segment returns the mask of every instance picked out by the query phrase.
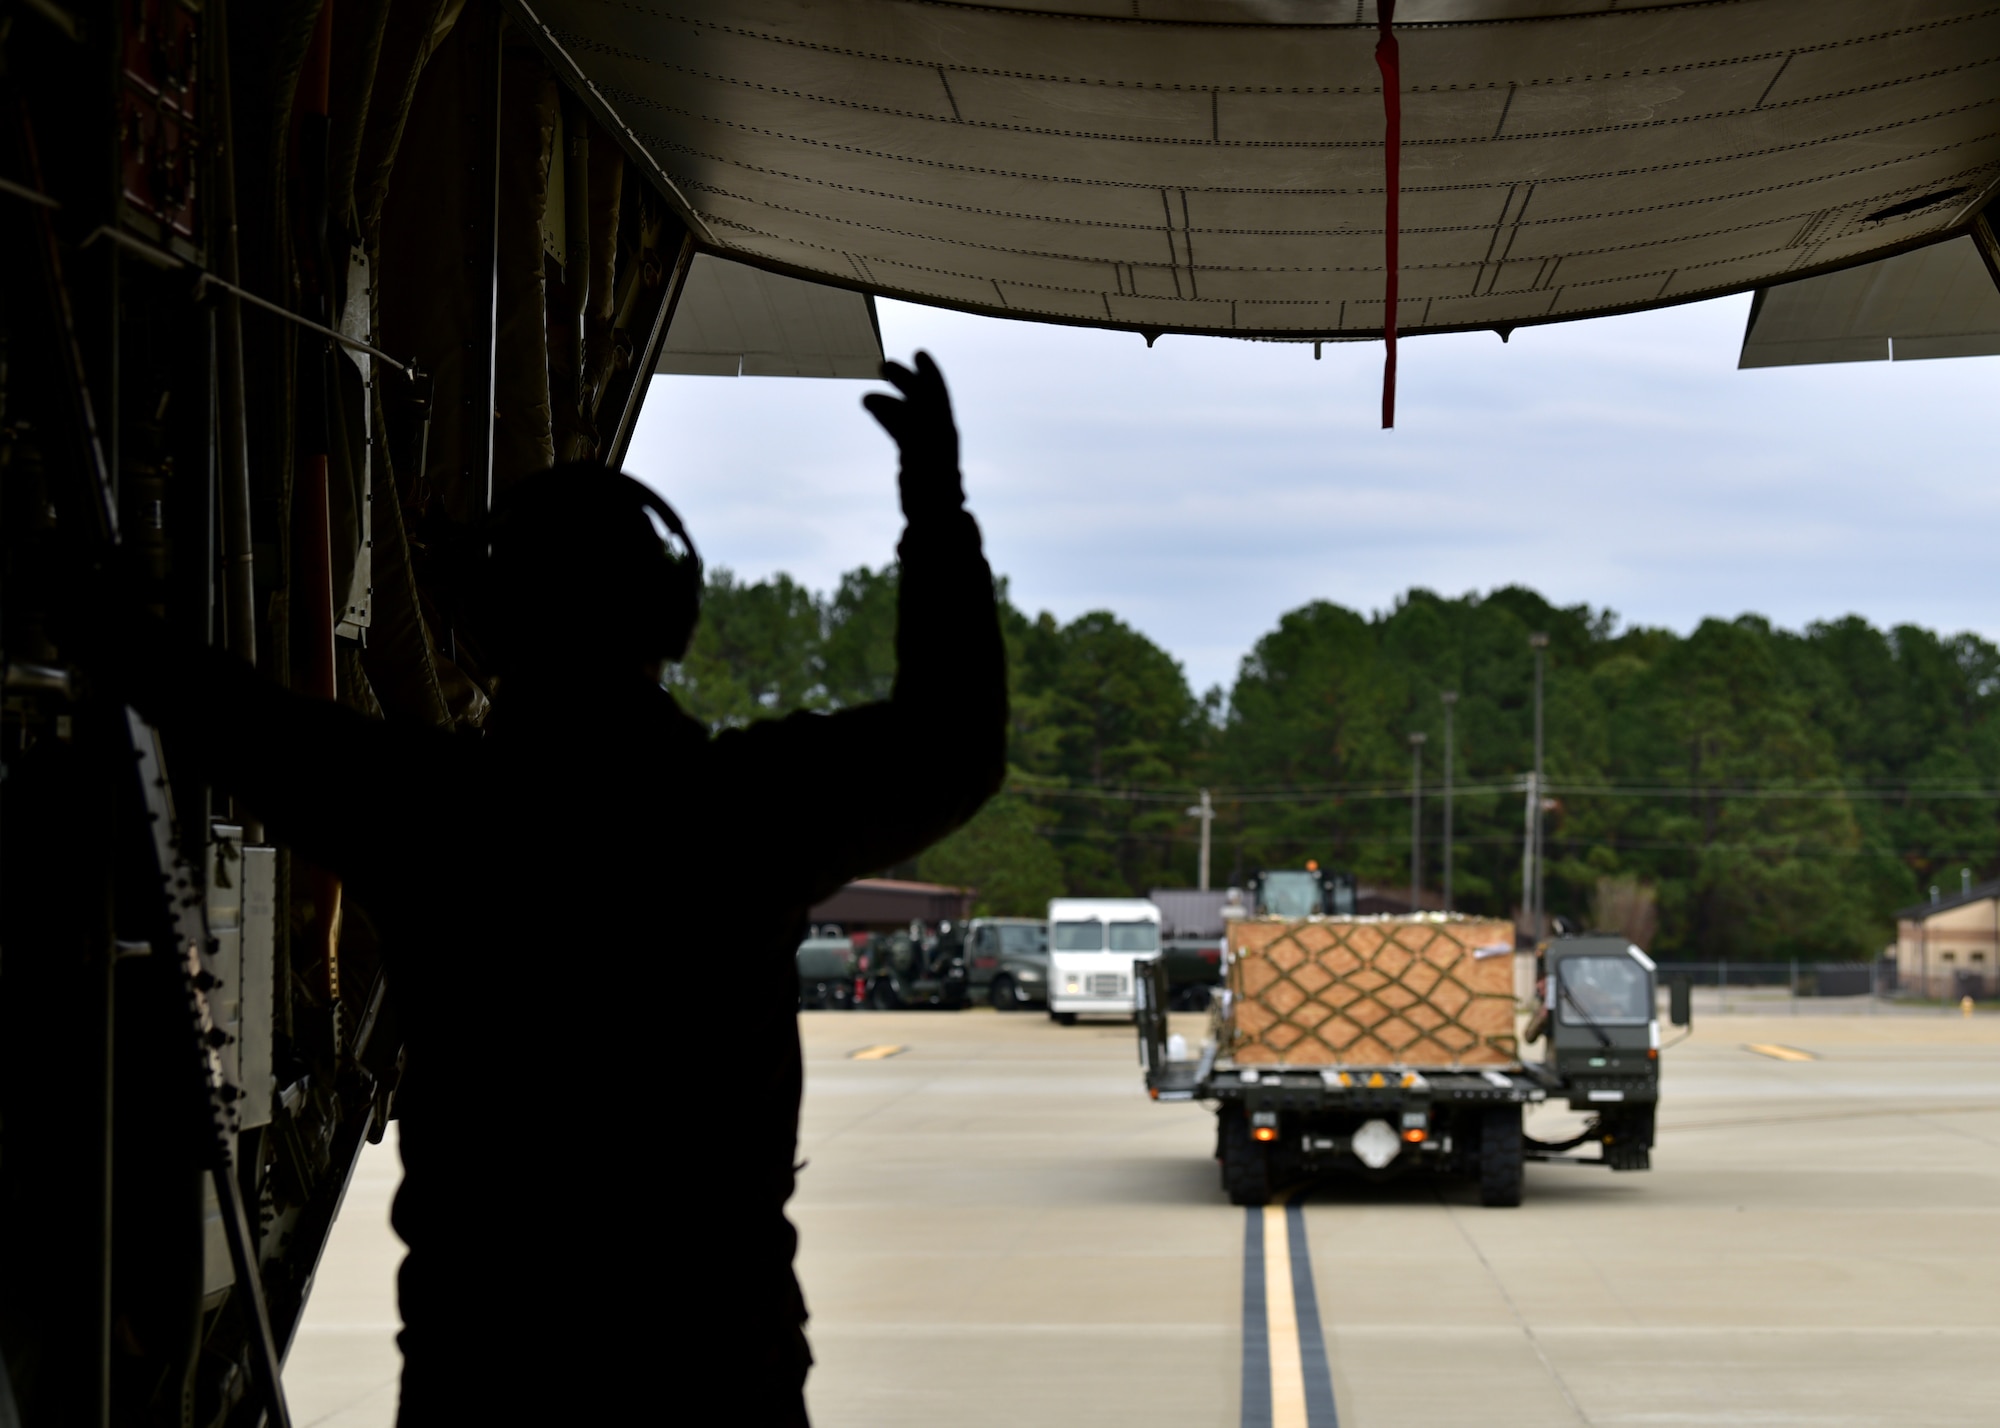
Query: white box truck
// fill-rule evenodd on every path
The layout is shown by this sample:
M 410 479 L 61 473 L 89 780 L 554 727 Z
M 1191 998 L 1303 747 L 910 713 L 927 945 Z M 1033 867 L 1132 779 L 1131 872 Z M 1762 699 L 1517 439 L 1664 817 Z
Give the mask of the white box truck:
M 1050 965 L 1048 1004 L 1050 1017 L 1064 1025 L 1074 1024 L 1079 1014 L 1133 1015 L 1135 1011 L 1134 962 L 1159 956 L 1161 912 L 1153 902 L 1143 899 L 1064 898 L 1052 900 L 1048 908 Z

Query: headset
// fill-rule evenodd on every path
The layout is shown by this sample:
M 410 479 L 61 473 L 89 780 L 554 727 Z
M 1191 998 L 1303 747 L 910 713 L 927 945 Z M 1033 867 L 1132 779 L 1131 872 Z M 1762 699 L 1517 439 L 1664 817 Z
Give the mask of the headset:
M 608 622 L 623 613 L 639 653 L 678 662 L 686 656 L 698 620 L 705 575 L 703 562 L 683 520 L 665 499 L 635 479 L 593 463 L 574 463 L 543 472 L 509 495 L 482 524 L 477 543 L 487 554 L 482 574 L 488 609 L 510 625 L 532 611 L 512 604 L 516 593 L 492 585 L 504 566 L 524 561 L 526 569 L 506 572 L 502 582 L 520 588 L 534 576 L 587 587 L 605 576 L 610 607 L 597 613 Z M 667 533 L 655 546 L 622 522 L 644 521 L 648 537 L 657 537 L 654 518 Z M 610 566 L 593 558 L 600 540 L 609 543 Z M 502 613 L 511 606 L 514 619 Z
M 658 517 L 671 536 L 684 548 L 678 555 L 662 543 L 662 553 L 667 563 L 661 589 L 661 606 L 665 622 L 661 630 L 663 657 L 678 664 L 689 650 L 699 615 L 704 585 L 704 567 L 697 548 L 675 510 L 661 495 L 642 484 L 627 478 L 639 498 L 642 508 Z

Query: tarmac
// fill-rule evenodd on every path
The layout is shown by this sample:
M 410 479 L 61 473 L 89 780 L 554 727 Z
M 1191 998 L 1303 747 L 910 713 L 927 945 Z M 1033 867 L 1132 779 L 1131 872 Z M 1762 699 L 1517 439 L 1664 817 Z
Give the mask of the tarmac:
M 1266 1211 L 1230 1207 L 1217 1186 L 1212 1115 L 1197 1104 L 1154 1104 L 1143 1095 L 1129 1025 L 1056 1026 L 1040 1013 L 805 1013 L 807 1067 L 800 1192 L 793 1205 L 817 1362 L 809 1393 L 817 1428 L 1102 1424 L 1168 1428 L 1546 1428 L 1556 1425 L 1975 1425 L 2000 1420 L 2000 1014 L 1708 1014 L 1698 1005 L 1694 1036 L 1664 1051 L 1659 1141 L 1650 1173 L 1531 1164 L 1522 1208 L 1482 1209 L 1469 1185 L 1413 1179 L 1382 1185 L 1330 1182 Z M 386 1223 L 397 1173 L 392 1139 L 363 1156 L 286 1369 L 295 1422 L 306 1428 L 388 1428 L 395 1404 L 393 1268 L 401 1252 Z M 1551 1108 L 1531 1119 L 1530 1132 L 1550 1138 L 1581 1117 Z M 1201 1017 L 1176 1023 L 1197 1044 Z

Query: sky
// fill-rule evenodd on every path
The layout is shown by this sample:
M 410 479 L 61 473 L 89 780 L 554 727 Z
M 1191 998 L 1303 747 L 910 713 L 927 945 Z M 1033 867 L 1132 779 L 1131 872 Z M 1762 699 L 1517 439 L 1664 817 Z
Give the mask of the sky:
M 2000 357 L 1736 371 L 1748 296 L 1626 316 L 1516 330 L 1507 344 L 1489 332 L 1402 341 L 1397 429 L 1379 429 L 1381 344 L 1296 345 L 1166 336 L 1149 350 L 1140 336 L 978 317 L 885 300 L 877 306 L 889 356 L 930 350 L 952 384 L 969 504 L 1018 607 L 1067 619 L 1106 608 L 1174 655 L 1196 691 L 1232 682 L 1242 657 L 1284 612 L 1321 598 L 1364 612 L 1387 610 L 1412 586 L 1452 596 L 1522 583 L 1559 604 L 1614 609 L 1623 623 L 1689 629 L 1705 617 L 1757 612 L 1788 628 L 1847 614 L 2000 638 L 2000 563 L 1993 554 L 2000 493 L 1988 420 L 2000 394 Z M 899 530 L 892 445 L 858 404 L 872 384 L 827 379 L 655 377 L 626 463 L 684 515 L 707 562 L 753 580 L 782 571 L 823 591 L 846 569 L 890 560 Z

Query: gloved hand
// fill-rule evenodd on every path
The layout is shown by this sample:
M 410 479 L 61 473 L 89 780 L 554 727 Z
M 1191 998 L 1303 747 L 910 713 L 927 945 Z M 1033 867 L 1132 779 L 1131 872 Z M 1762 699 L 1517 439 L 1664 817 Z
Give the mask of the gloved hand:
M 958 463 L 960 446 L 942 373 L 927 352 L 916 353 L 914 370 L 893 362 L 884 362 L 880 374 L 902 393 L 902 399 L 878 392 L 864 397 L 863 404 L 899 445 L 901 460 L 899 479 L 902 508 L 907 520 L 947 514 L 962 507 L 964 498 Z

